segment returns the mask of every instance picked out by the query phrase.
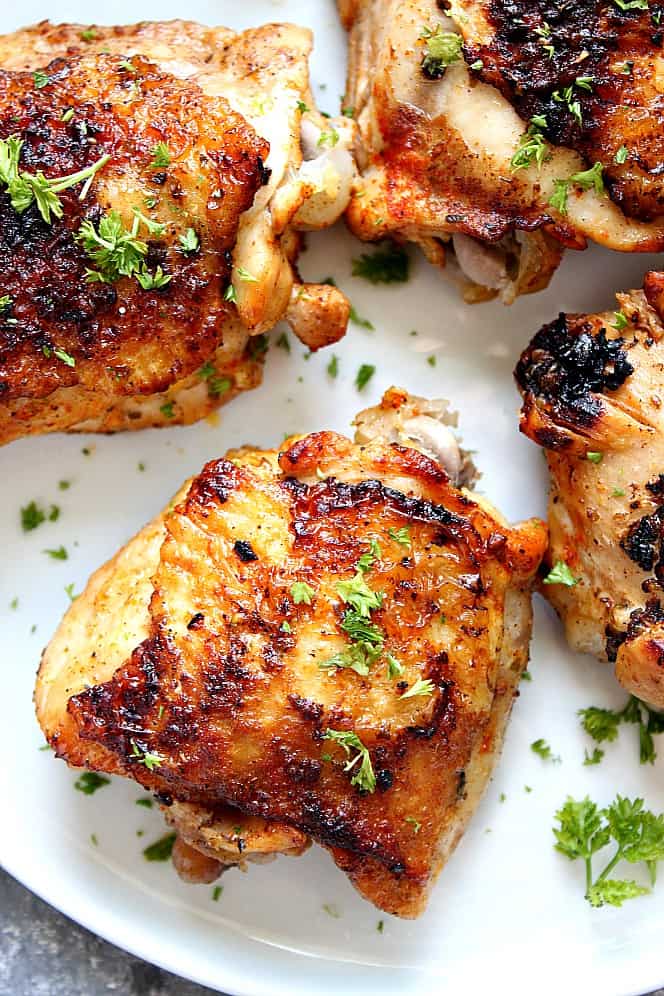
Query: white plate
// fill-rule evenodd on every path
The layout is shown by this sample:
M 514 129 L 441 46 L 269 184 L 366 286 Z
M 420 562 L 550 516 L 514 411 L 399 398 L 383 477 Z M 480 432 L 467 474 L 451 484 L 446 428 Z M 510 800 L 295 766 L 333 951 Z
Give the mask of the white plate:
M 613 290 L 638 286 L 651 260 L 593 251 L 569 255 L 548 291 L 507 308 L 495 303 L 471 307 L 418 257 L 409 284 L 377 289 L 350 275 L 350 259 L 362 249 L 340 228 L 311 238 L 302 269 L 309 278 L 333 275 L 377 331 L 353 329 L 338 348 L 341 375 L 333 382 L 324 373 L 330 352 L 304 359 L 304 348 L 270 350 L 264 385 L 223 410 L 218 423 L 107 437 L 50 436 L 17 442 L 0 451 L 0 633 L 5 703 L 0 731 L 0 795 L 5 813 L 0 823 L 0 856 L 7 870 L 56 907 L 118 945 L 181 975 L 230 993 L 254 996 L 480 992 L 617 994 L 639 993 L 664 983 L 664 887 L 619 909 L 591 910 L 583 898 L 582 870 L 552 850 L 553 813 L 569 792 L 607 803 L 617 793 L 644 796 L 650 809 L 664 810 L 664 737 L 656 767 L 639 767 L 634 729 L 626 729 L 598 768 L 582 766 L 586 742 L 575 711 L 588 704 L 614 705 L 625 700 L 608 669 L 568 651 L 554 616 L 538 598 L 531 668 L 533 676 L 516 705 L 502 762 L 468 832 L 438 883 L 427 913 L 415 924 L 384 916 L 361 899 L 323 851 L 224 876 L 222 898 L 212 902 L 211 888 L 181 884 L 170 865 L 146 863 L 141 848 L 164 832 L 159 815 L 134 805 L 141 791 L 120 781 L 90 797 L 73 790 L 74 774 L 39 747 L 43 742 L 32 713 L 31 694 L 39 654 L 67 606 L 66 584 L 80 590 L 89 574 L 154 513 L 182 482 L 207 460 L 244 441 L 275 446 L 286 432 L 331 428 L 346 431 L 352 416 L 394 382 L 421 394 L 447 396 L 460 411 L 463 438 L 483 472 L 481 487 L 512 519 L 543 512 L 546 485 L 540 452 L 518 433 L 512 366 L 532 332 L 560 311 L 611 307 Z M 316 30 L 313 76 L 322 108 L 334 111 L 343 88 L 344 43 L 332 0 L 245 3 L 165 0 L 108 0 L 103 14 L 110 23 L 181 16 L 238 27 L 289 18 Z M 85 0 L 25 0 L 0 14 L 2 31 L 43 18 L 85 21 L 95 12 Z M 60 504 L 61 518 L 26 535 L 20 530 L 19 509 L 31 499 Z M 560 765 L 545 764 L 528 747 L 541 736 L 563 757 Z M 377 374 L 360 396 L 353 377 L 362 362 L 376 363 Z M 52 561 L 41 551 L 63 543 L 71 554 L 67 562 Z M 70 490 L 58 491 L 60 478 L 73 481 Z M 331 904 L 341 914 L 335 920 L 322 907 Z

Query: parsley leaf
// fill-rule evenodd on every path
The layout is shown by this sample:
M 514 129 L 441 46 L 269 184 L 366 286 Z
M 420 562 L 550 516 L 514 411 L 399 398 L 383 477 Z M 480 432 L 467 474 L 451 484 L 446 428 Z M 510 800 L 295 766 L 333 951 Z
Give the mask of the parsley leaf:
M 171 857 L 176 838 L 176 833 L 170 833 L 157 840 L 143 850 L 143 855 L 146 860 L 163 862 L 167 861 Z
M 538 755 L 543 760 L 549 760 L 555 763 L 560 763 L 560 757 L 556 755 L 553 755 L 550 745 L 543 739 L 539 738 L 530 745 L 532 751 Z
M 180 252 L 184 254 L 192 254 L 198 251 L 200 247 L 200 239 L 194 228 L 188 227 L 184 234 L 180 234 L 178 238 Z
M 656 815 L 644 809 L 643 799 L 632 800 L 618 795 L 611 805 L 601 811 L 588 797 L 578 802 L 569 797 L 564 806 L 555 814 L 560 827 L 554 829 L 557 849 L 572 860 L 580 858 L 584 861 L 586 870 L 586 898 L 592 906 L 612 905 L 620 907 L 624 901 L 649 893 L 649 889 L 629 879 L 610 879 L 609 875 L 621 860 L 634 864 L 645 863 L 652 885 L 655 884 L 657 862 L 664 860 L 664 814 Z M 592 865 L 593 856 L 612 842 L 616 845 L 613 855 L 600 874 L 594 879 Z
M 657 756 L 653 736 L 664 733 L 664 714 L 654 711 L 645 703 L 631 695 L 624 708 L 618 711 L 592 706 L 579 711 L 582 727 L 597 743 L 616 741 L 621 723 L 629 723 L 638 725 L 640 764 L 653 763 Z
M 409 278 L 409 269 L 410 261 L 407 251 L 395 243 L 389 241 L 372 253 L 362 253 L 359 258 L 352 259 L 352 275 L 360 277 L 374 284 L 406 283 Z
M 62 545 L 57 548 L 53 549 L 46 549 L 42 551 L 53 559 L 60 560 L 64 561 L 68 559 L 68 554 L 66 548 Z
M 368 619 L 372 610 L 381 608 L 383 601 L 383 593 L 373 591 L 367 584 L 362 573 L 359 569 L 351 580 L 339 582 L 336 587 L 337 592 L 345 603 L 350 604 L 360 617 Z
M 160 141 L 153 147 L 153 158 L 151 164 L 151 169 L 160 170 L 170 165 L 171 159 L 170 152 L 165 142 Z
M 310 605 L 312 602 L 316 591 L 307 583 L 303 581 L 295 581 L 290 588 L 290 593 L 293 600 L 294 604 L 303 604 Z
M 93 771 L 84 771 L 74 784 L 74 788 L 84 794 L 91 795 L 104 786 L 110 784 L 110 779 Z
M 432 696 L 435 690 L 435 686 L 431 680 L 427 679 L 417 679 L 409 689 L 400 696 L 400 700 L 423 696 Z
M 411 548 L 410 528 L 405 526 L 398 529 L 390 528 L 388 532 L 389 537 L 399 544 L 410 550 Z
M 362 364 L 358 370 L 355 380 L 355 384 L 359 392 L 365 388 L 375 373 L 376 368 L 374 365 L 366 364 Z
M 461 59 L 462 49 L 462 39 L 459 34 L 443 30 L 439 23 L 433 30 L 427 25 L 422 30 L 420 37 L 426 41 L 424 53 L 421 63 L 422 71 L 431 79 L 438 79 L 442 77 L 448 67 Z
M 19 159 L 24 142 L 16 134 L 0 141 L 0 186 L 4 185 L 9 196 L 12 208 L 21 215 L 35 202 L 45 224 L 51 224 L 52 217 L 62 218 L 64 213 L 58 194 L 80 183 L 84 184 L 79 197 L 80 201 L 85 198 L 95 174 L 110 160 L 110 155 L 104 155 L 92 165 L 84 169 L 60 178 L 47 178 L 40 172 L 33 174 L 19 170 Z
M 376 787 L 376 779 L 369 751 L 357 735 L 351 731 L 339 731 L 328 728 L 323 736 L 324 740 L 330 740 L 341 746 L 349 759 L 344 765 L 344 771 L 349 772 L 356 768 L 355 772 L 351 780 L 351 785 L 357 786 L 360 790 L 373 793 Z M 351 756 L 351 751 L 356 751 L 355 757 Z
M 146 768 L 150 771 L 162 764 L 164 760 L 162 756 L 156 753 L 142 750 L 133 739 L 130 741 L 132 748 L 131 756 L 138 763 L 144 764 Z
M 574 587 L 580 580 L 574 577 L 568 565 L 562 561 L 558 561 L 554 565 L 548 575 L 543 579 L 543 583 L 548 585 L 559 584 L 569 587 Z

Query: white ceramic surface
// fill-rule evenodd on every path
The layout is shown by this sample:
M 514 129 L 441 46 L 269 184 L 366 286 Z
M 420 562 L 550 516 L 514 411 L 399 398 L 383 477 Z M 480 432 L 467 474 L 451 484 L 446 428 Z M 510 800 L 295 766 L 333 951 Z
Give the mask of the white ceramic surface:
M 639 285 L 652 257 L 625 258 L 596 250 L 569 255 L 547 291 L 506 308 L 496 303 L 471 307 L 414 253 L 413 278 L 404 286 L 375 288 L 350 275 L 350 260 L 363 248 L 342 227 L 313 237 L 301 265 L 306 277 L 334 276 L 376 332 L 353 328 L 337 348 L 341 373 L 335 382 L 325 374 L 329 351 L 305 360 L 303 347 L 269 352 L 263 386 L 222 410 L 218 423 L 108 437 L 51 436 L 17 442 L 0 450 L 0 656 L 4 705 L 0 727 L 0 795 L 5 813 L 0 823 L 0 858 L 7 870 L 54 905 L 104 937 L 175 972 L 227 992 L 252 996 L 423 993 L 590 994 L 624 996 L 664 984 L 664 884 L 652 895 L 618 909 L 591 910 L 583 898 L 582 870 L 552 850 L 553 813 L 569 792 L 607 803 L 617 793 L 642 795 L 653 810 L 664 810 L 664 736 L 655 767 L 639 767 L 634 728 L 625 729 L 598 768 L 582 766 L 586 742 L 575 711 L 588 704 L 609 705 L 625 701 L 608 669 L 568 651 L 553 613 L 538 599 L 530 684 L 523 683 L 501 764 L 466 836 L 438 882 L 427 914 L 413 924 L 382 915 L 359 897 L 321 849 L 223 878 L 223 895 L 214 903 L 210 887 L 185 886 L 169 865 L 146 863 L 141 848 L 164 832 L 158 813 L 137 807 L 138 787 L 120 781 L 89 797 L 73 790 L 75 775 L 39 747 L 43 742 L 32 713 L 31 694 L 39 654 L 67 606 L 66 584 L 80 590 L 89 574 L 154 513 L 184 480 L 207 460 L 244 441 L 273 446 L 288 432 L 329 428 L 345 431 L 355 410 L 376 400 L 391 382 L 426 395 L 447 396 L 460 411 L 462 436 L 483 472 L 481 487 L 512 519 L 544 511 L 545 477 L 541 454 L 517 432 L 518 399 L 510 374 L 518 353 L 535 329 L 560 311 L 612 307 L 612 291 Z M 344 43 L 332 0 L 233 3 L 228 0 L 106 0 L 102 18 L 109 23 L 184 16 L 238 28 L 280 18 L 307 24 L 317 31 L 312 75 L 321 107 L 334 112 L 344 85 Z M 0 6 L 1 31 L 44 18 L 86 21 L 99 12 L 82 0 L 27 0 Z M 18 509 L 32 499 L 60 504 L 60 520 L 22 534 Z M 547 738 L 563 763 L 546 765 L 528 747 L 538 737 Z M 363 362 L 376 363 L 377 374 L 360 396 L 352 381 Z M 63 543 L 71 553 L 68 562 L 53 561 L 41 551 Z M 73 481 L 70 490 L 58 491 L 60 478 Z M 333 919 L 322 907 L 331 904 L 341 915 Z

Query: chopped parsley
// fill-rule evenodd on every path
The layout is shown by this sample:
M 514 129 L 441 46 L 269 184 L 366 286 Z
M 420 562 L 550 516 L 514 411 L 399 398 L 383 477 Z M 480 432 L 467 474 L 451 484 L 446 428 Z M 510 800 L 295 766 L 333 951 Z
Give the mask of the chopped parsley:
M 132 748 L 131 756 L 138 763 L 142 764 L 150 771 L 154 770 L 158 766 L 163 763 L 163 757 L 157 753 L 141 750 L 133 739 L 130 741 Z
M 380 559 L 382 555 L 382 551 L 378 542 L 375 538 L 371 538 L 369 545 L 369 550 L 360 556 L 357 563 L 357 568 L 360 572 L 365 573 L 369 572 L 372 568 L 376 560 Z
M 423 57 L 421 61 L 421 69 L 429 79 L 438 79 L 442 77 L 448 67 L 461 59 L 462 51 L 462 39 L 459 34 L 443 30 L 440 24 L 433 29 L 428 26 L 423 27 L 420 38 L 426 41 Z
M 13 298 L 9 295 L 2 295 L 0 298 L 0 315 L 6 314 L 10 311 L 13 304 Z
M 175 417 L 174 408 L 174 401 L 168 401 L 160 406 L 159 411 L 163 414 L 165 418 L 169 419 L 173 419 Z
M 304 604 L 308 605 L 312 604 L 313 599 L 315 595 L 315 591 L 307 582 L 301 581 L 296 581 L 291 585 L 290 592 L 294 604 Z
M 167 145 L 162 140 L 153 147 L 153 156 L 151 164 L 151 169 L 160 170 L 169 166 L 171 162 L 171 156 Z
M 613 0 L 613 1 L 619 9 L 623 11 L 638 10 L 649 10 L 649 5 L 648 0 Z
M 21 521 L 21 525 L 24 532 L 32 531 L 47 520 L 52 522 L 57 521 L 60 515 L 60 509 L 58 505 L 51 504 L 48 512 L 33 500 L 20 510 Z
M 585 897 L 592 907 L 600 907 L 606 904 L 619 907 L 626 901 L 649 893 L 651 889 L 641 885 L 632 879 L 614 879 L 608 877 L 622 860 L 634 865 L 645 863 L 652 887 L 655 883 L 657 863 L 664 859 L 664 814 L 657 815 L 645 809 L 643 800 L 638 798 L 633 800 L 617 795 L 613 803 L 602 810 L 586 796 L 581 802 L 569 797 L 555 816 L 558 826 L 554 828 L 555 848 L 571 860 L 583 860 L 585 867 Z M 598 875 L 593 873 L 593 859 L 611 843 L 616 845 L 611 858 Z
M 593 706 L 580 710 L 581 724 L 584 730 L 596 743 L 613 742 L 617 739 L 621 724 L 626 723 L 638 725 L 640 764 L 653 763 L 657 756 L 653 736 L 664 733 L 664 714 L 653 710 L 645 703 L 631 695 L 626 704 L 622 710 L 613 710 Z
M 287 335 L 284 331 L 276 340 L 276 346 L 284 350 L 285 352 L 290 353 L 291 351 L 291 345 Z
M 334 905 L 330 904 L 323 904 L 322 908 L 325 913 L 329 916 L 335 919 L 340 919 L 340 913 Z
M 299 112 L 303 114 L 309 112 L 309 108 L 307 104 L 301 100 L 297 100 L 296 106 Z
M 409 278 L 410 259 L 406 250 L 393 242 L 387 242 L 372 253 L 362 253 L 359 258 L 352 259 L 352 275 L 363 278 L 373 284 L 386 284 L 407 282 Z
M 560 763 L 560 757 L 553 754 L 550 746 L 544 739 L 539 738 L 530 745 L 531 750 L 539 756 L 543 760 L 549 760 L 555 763 Z
M 67 366 L 73 368 L 76 364 L 75 359 L 69 353 L 64 350 L 60 348 L 55 348 L 52 353 Z
M 603 457 L 603 453 L 599 451 L 588 451 L 586 454 L 586 460 L 594 464 L 598 464 L 602 462 Z
M 45 73 L 41 70 L 38 70 L 33 73 L 33 78 L 34 84 L 37 89 L 41 89 L 48 85 L 50 81 L 50 77 Z
M 168 861 L 171 856 L 176 839 L 176 833 L 169 833 L 151 844 L 143 850 L 143 855 L 146 860 L 153 862 L 163 862 Z
M 383 601 L 383 593 L 374 591 L 368 586 L 361 570 L 358 570 L 352 579 L 337 583 L 337 592 L 345 603 L 351 606 L 361 618 L 368 619 L 372 610 L 381 608 Z
M 387 676 L 389 680 L 395 680 L 403 675 L 404 671 L 404 667 L 402 663 L 395 658 L 392 654 L 386 654 L 387 668 Z
M 317 144 L 320 147 L 328 147 L 333 148 L 338 144 L 340 135 L 336 129 L 333 128 L 329 131 L 322 131 L 318 139 Z
M 377 648 L 368 643 L 355 643 L 348 646 L 331 657 L 319 663 L 318 667 L 323 670 L 350 669 L 364 678 L 369 675 L 372 665 L 380 654 L 382 645 Z
M 87 168 L 61 178 L 47 178 L 40 172 L 33 174 L 19 170 L 19 159 L 24 142 L 19 136 L 14 135 L 0 141 L 0 187 L 5 186 L 12 208 L 19 214 L 23 214 L 34 202 L 46 224 L 51 224 L 53 218 L 63 218 L 63 208 L 58 194 L 80 183 L 84 184 L 79 196 L 81 200 L 86 196 L 93 178 L 96 174 L 110 159 L 110 155 L 105 155 Z
M 355 380 L 355 384 L 358 391 L 362 391 L 372 378 L 375 372 L 376 368 L 374 365 L 368 364 L 362 364 L 358 370 Z
M 70 602 L 74 602 L 79 596 L 75 593 L 75 583 L 73 582 L 64 586 L 64 590 L 68 597 Z
M 160 289 L 166 286 L 172 279 L 172 275 L 163 273 L 162 266 L 158 265 L 154 273 L 152 273 L 146 269 L 141 270 L 136 274 L 136 278 L 143 289 L 146 290 Z
M 223 298 L 225 301 L 235 303 L 237 302 L 237 297 L 236 293 L 235 288 L 232 283 L 229 284 L 224 293 Z
M 355 770 L 350 784 L 356 786 L 362 791 L 373 793 L 376 787 L 376 779 L 368 748 L 363 743 L 356 733 L 349 731 L 339 731 L 328 728 L 323 736 L 323 739 L 332 741 L 340 746 L 344 751 L 348 759 L 344 765 L 344 771 L 349 772 Z M 354 756 L 350 756 L 352 751 L 356 752 Z
M 66 548 L 62 545 L 57 548 L 48 549 L 44 549 L 42 552 L 46 554 L 52 558 L 52 559 L 64 561 L 68 559 L 68 554 Z
M 354 306 L 351 306 L 349 314 L 349 319 L 352 323 L 369 331 L 374 331 L 375 327 L 369 320 L 360 316 Z
M 612 327 L 617 331 L 621 331 L 625 329 L 628 325 L 628 319 L 622 311 L 614 311 L 614 317 L 615 321 L 612 323 Z
M 217 398 L 228 392 L 232 388 L 233 384 L 232 380 L 227 377 L 217 376 L 213 376 L 208 379 L 208 395 L 213 398 Z
M 527 130 L 521 137 L 519 148 L 512 158 L 511 167 L 514 172 L 528 167 L 533 163 L 540 169 L 545 160 L 550 158 L 550 154 L 546 140 L 541 129 L 547 126 L 546 118 L 538 116 L 533 118 Z
M 147 268 L 146 261 L 149 246 L 138 237 L 140 223 L 145 223 L 150 231 L 158 224 L 151 221 L 134 208 L 134 221 L 131 229 L 126 229 L 120 215 L 115 211 L 111 211 L 103 216 L 99 221 L 97 229 L 89 218 L 84 220 L 76 237 L 97 269 L 87 269 L 86 276 L 88 282 L 114 283 L 124 277 L 135 277 L 144 290 L 158 289 L 167 285 L 173 277 L 164 273 L 159 265 L 153 275 Z
M 237 273 L 239 278 L 244 282 L 253 283 L 258 283 L 258 279 L 254 275 L 244 268 L 238 265 L 235 269 Z
M 152 809 L 154 804 L 152 799 L 148 797 L 141 797 L 135 801 L 135 805 L 145 808 Z
M 431 696 L 435 690 L 435 686 L 431 680 L 427 679 L 417 679 L 409 689 L 400 696 L 402 700 L 416 697 Z
M 626 146 L 622 145 L 617 151 L 614 158 L 614 163 L 618 165 L 622 165 L 626 162 L 628 155 L 628 150 Z
M 421 823 L 412 816 L 407 816 L 409 817 L 405 817 L 404 822 L 408 823 L 408 824 L 412 825 L 414 833 L 418 833 L 421 828 Z
M 218 885 L 213 888 L 211 897 L 213 902 L 218 902 L 223 892 L 223 886 Z
M 599 748 L 595 747 L 590 755 L 586 749 L 584 752 L 584 766 L 593 766 L 599 764 L 603 758 L 605 752 Z
M 574 587 L 580 580 L 575 578 L 569 566 L 564 561 L 557 561 L 554 565 L 548 575 L 543 579 L 543 583 L 549 585 L 560 584 L 569 587 Z
M 605 194 L 605 188 L 603 178 L 603 167 L 601 162 L 596 162 L 592 168 L 573 174 L 566 180 L 555 179 L 554 184 L 554 191 L 548 203 L 562 214 L 567 214 L 568 197 L 570 185 L 574 184 L 585 190 L 593 189 L 599 194 Z
M 391 527 L 388 531 L 389 537 L 402 546 L 410 550 L 411 548 L 410 528 L 405 526 L 397 529 Z
M 99 789 L 110 783 L 110 779 L 93 771 L 84 771 L 74 784 L 74 788 L 86 795 L 92 795 Z
M 339 368 L 339 360 L 337 355 L 333 354 L 331 358 L 326 367 L 326 371 L 329 376 L 334 379 L 338 376 Z
M 92 28 L 87 28 L 80 32 L 79 36 L 82 41 L 89 42 L 95 40 L 97 36 L 96 31 Z

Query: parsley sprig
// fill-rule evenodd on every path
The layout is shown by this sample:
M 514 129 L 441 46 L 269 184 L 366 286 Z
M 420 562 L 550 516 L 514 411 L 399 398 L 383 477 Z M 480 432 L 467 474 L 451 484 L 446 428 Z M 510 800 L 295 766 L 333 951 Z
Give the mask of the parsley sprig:
M 626 723 L 638 725 L 640 764 L 653 764 L 657 756 L 653 736 L 664 733 L 664 714 L 654 711 L 645 703 L 631 695 L 624 708 L 616 711 L 604 708 L 592 706 L 579 711 L 582 726 L 585 731 L 596 743 L 613 742 L 617 739 L 621 724 Z
M 343 749 L 348 759 L 344 765 L 344 772 L 355 770 L 350 784 L 356 786 L 362 791 L 373 793 L 376 787 L 376 779 L 369 751 L 357 734 L 351 731 L 341 731 L 328 728 L 322 738 L 335 742 Z M 354 756 L 350 756 L 352 751 L 356 752 Z
M 410 261 L 407 251 L 393 242 L 388 241 L 372 253 L 362 253 L 359 257 L 352 260 L 352 275 L 363 278 L 373 284 L 386 284 L 407 282 L 409 278 Z
M 461 59 L 462 51 L 462 39 L 459 34 L 443 30 L 439 23 L 434 29 L 424 25 L 420 36 L 426 43 L 421 63 L 421 67 L 425 75 L 431 79 L 438 79 L 442 77 L 448 67 Z
M 96 229 L 91 219 L 84 220 L 76 237 L 97 269 L 87 269 L 86 274 L 88 282 L 114 283 L 123 277 L 135 277 L 145 290 L 158 289 L 167 285 L 173 276 L 164 273 L 159 265 L 152 274 L 145 263 L 149 245 L 138 237 L 140 225 L 144 224 L 151 234 L 162 234 L 162 226 L 145 218 L 139 210 L 134 208 L 134 219 L 131 230 L 126 228 L 118 212 L 112 210 L 101 218 Z
M 12 208 L 19 214 L 23 213 L 35 202 L 45 223 L 50 225 L 54 217 L 59 219 L 63 217 L 63 207 L 58 194 L 80 183 L 84 184 L 79 197 L 80 201 L 85 198 L 95 175 L 110 159 L 110 155 L 104 155 L 89 167 L 66 176 L 58 178 L 46 178 L 41 171 L 34 174 L 19 169 L 19 161 L 24 142 L 19 136 L 14 135 L 0 141 L 0 186 L 4 187 L 9 195 Z
M 650 889 L 631 879 L 608 878 L 621 860 L 633 864 L 646 863 L 651 885 L 655 885 L 657 863 L 664 859 L 664 814 L 656 815 L 645 809 L 643 800 L 638 798 L 633 800 L 617 795 L 615 801 L 605 809 L 601 809 L 587 797 L 579 802 L 570 797 L 555 815 L 559 826 L 554 828 L 555 848 L 571 860 L 583 859 L 586 875 L 586 898 L 593 907 L 600 907 L 606 904 L 619 907 L 627 900 L 650 893 Z M 612 842 L 616 845 L 613 855 L 598 875 L 593 875 L 593 858 Z

